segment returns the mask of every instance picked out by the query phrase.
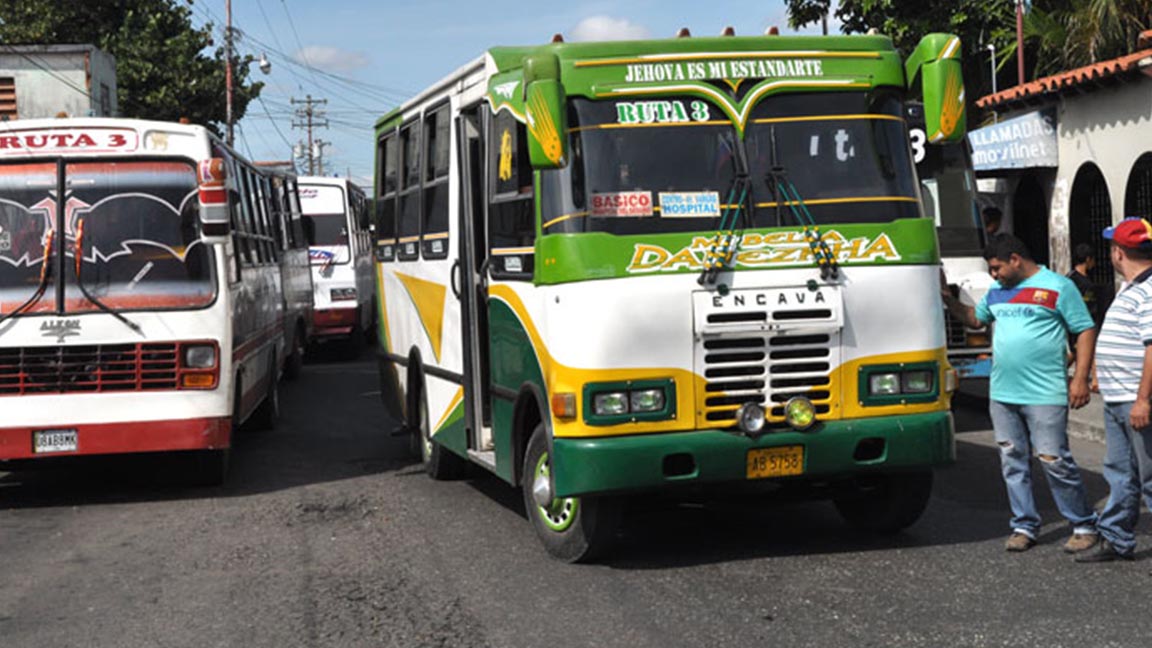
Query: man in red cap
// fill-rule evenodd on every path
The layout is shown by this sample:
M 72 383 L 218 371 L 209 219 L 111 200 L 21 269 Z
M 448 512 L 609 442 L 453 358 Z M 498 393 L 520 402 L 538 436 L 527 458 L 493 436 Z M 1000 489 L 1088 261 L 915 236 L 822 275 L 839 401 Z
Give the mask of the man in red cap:
M 1097 341 L 1095 366 L 1098 387 L 1105 404 L 1105 431 L 1107 448 L 1104 464 L 1104 475 L 1110 487 L 1110 494 L 1096 526 L 1102 539 L 1095 547 L 1076 556 L 1076 562 L 1098 562 L 1132 559 L 1135 547 L 1134 529 L 1139 515 L 1141 494 L 1152 503 L 1152 428 L 1150 424 L 1150 400 L 1152 396 L 1152 280 L 1152 224 L 1141 218 L 1127 218 L 1117 225 L 1103 230 L 1103 237 L 1111 242 L 1111 262 L 1125 282 L 1107 312 Z

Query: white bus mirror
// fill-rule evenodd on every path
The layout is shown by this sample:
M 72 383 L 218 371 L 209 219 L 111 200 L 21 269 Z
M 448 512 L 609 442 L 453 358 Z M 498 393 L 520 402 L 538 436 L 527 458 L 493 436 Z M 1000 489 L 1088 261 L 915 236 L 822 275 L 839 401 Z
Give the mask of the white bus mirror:
M 199 178 L 199 214 L 202 238 L 207 242 L 224 242 L 230 233 L 230 211 L 228 201 L 224 160 L 219 158 L 200 161 L 198 172 Z

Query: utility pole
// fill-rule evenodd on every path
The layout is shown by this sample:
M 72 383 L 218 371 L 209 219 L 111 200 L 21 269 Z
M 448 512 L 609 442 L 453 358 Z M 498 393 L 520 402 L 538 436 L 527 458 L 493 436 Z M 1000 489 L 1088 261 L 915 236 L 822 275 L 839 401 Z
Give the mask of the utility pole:
M 330 142 L 317 139 L 314 143 L 314 147 L 313 156 L 316 161 L 317 171 L 317 175 L 324 175 L 323 165 L 324 153 L 324 148 L 332 143 Z
M 232 21 L 231 0 L 226 0 L 225 56 L 226 78 L 226 142 L 229 147 L 233 146 L 234 141 L 233 124 L 233 86 L 232 51 Z
M 300 105 L 304 106 L 296 111 L 296 116 L 302 120 L 301 122 L 293 121 L 292 128 L 305 128 L 307 136 L 306 150 L 308 158 L 309 175 L 316 175 L 315 166 L 318 148 L 313 139 L 313 128 L 328 127 L 328 123 L 324 116 L 324 111 L 314 109 L 316 105 L 323 105 L 327 103 L 327 99 L 314 99 L 308 94 L 305 100 L 299 101 L 290 98 L 291 105 Z
M 1025 82 L 1024 73 L 1023 23 L 1024 7 L 1023 0 L 1016 0 L 1016 30 L 1017 52 L 1018 84 L 1022 86 Z

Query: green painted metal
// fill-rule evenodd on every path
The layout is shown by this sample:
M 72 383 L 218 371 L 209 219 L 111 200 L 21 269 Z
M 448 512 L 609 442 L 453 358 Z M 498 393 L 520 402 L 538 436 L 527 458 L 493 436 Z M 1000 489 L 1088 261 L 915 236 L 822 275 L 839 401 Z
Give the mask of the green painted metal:
M 504 302 L 498 299 L 489 299 L 490 371 L 493 386 L 519 394 L 525 385 L 534 385 L 541 394 L 547 394 L 543 372 L 528 333 L 513 310 Z M 515 464 L 517 453 L 513 442 L 514 402 L 494 396 L 492 412 L 493 419 L 492 423 L 496 455 L 497 475 L 511 484 L 515 481 Z M 545 402 L 540 404 L 544 410 L 543 414 L 547 419 L 549 403 Z M 525 434 L 531 434 L 532 430 L 526 430 Z
M 591 232 L 542 236 L 537 241 L 536 264 L 536 283 L 541 284 L 558 284 L 578 281 L 658 274 L 700 273 L 708 247 L 702 240 L 714 234 L 708 232 L 629 236 Z M 845 240 L 839 265 L 844 267 L 886 264 L 911 265 L 938 264 L 940 259 L 934 223 L 928 219 L 904 219 L 882 224 L 827 225 L 822 230 L 826 238 L 832 230 Z M 764 244 L 756 248 L 743 244 L 733 269 L 739 271 L 815 266 L 814 260 L 807 253 L 807 244 L 798 245 L 790 239 L 785 245 Z M 772 234 L 791 234 L 803 241 L 798 227 L 746 230 L 745 235 L 757 235 L 770 239 Z M 900 258 L 890 260 L 885 254 L 865 255 L 869 248 L 883 251 L 885 241 L 880 237 L 884 235 Z M 638 272 L 635 261 L 665 258 L 664 268 L 652 269 L 650 263 Z M 837 250 L 836 241 L 832 240 L 833 251 Z M 644 258 L 646 249 L 652 253 Z
M 861 365 L 858 374 L 858 393 L 860 397 L 861 404 L 865 406 L 881 406 L 905 403 L 925 403 L 939 401 L 939 365 L 935 362 L 917 363 L 872 365 Z M 933 377 L 932 389 L 928 392 L 913 394 L 881 395 L 870 395 L 869 381 L 870 377 L 877 374 L 892 373 L 898 374 L 907 371 L 928 371 Z
M 455 454 L 467 458 L 468 441 L 464 415 L 464 401 L 460 402 L 448 416 L 435 433 L 434 440 Z
M 747 452 L 753 449 L 800 445 L 804 447 L 805 477 L 832 479 L 866 473 L 926 468 L 947 465 L 955 460 L 953 425 L 950 412 L 825 422 L 806 432 L 784 431 L 769 433 L 753 439 L 731 430 L 714 430 L 590 439 L 554 438 L 551 459 L 556 497 L 565 497 L 661 488 L 679 484 L 703 484 L 746 481 Z M 858 442 L 876 438 L 885 440 L 885 451 L 877 458 L 859 462 L 853 458 Z M 691 455 L 695 470 L 688 474 L 665 476 L 665 458 L 673 455 Z
M 676 383 L 672 379 L 618 382 L 586 383 L 583 388 L 583 418 L 587 424 L 596 426 L 617 424 L 632 421 L 653 421 L 674 419 L 676 415 Z M 594 395 L 612 392 L 626 392 L 660 388 L 664 393 L 664 407 L 656 411 L 623 414 L 619 415 L 598 415 L 593 410 Z

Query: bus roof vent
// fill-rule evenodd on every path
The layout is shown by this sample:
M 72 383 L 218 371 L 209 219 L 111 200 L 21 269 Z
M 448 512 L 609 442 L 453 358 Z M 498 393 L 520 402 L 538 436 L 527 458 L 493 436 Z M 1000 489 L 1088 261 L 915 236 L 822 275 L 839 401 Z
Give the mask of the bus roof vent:
M 561 33 L 555 33 L 552 37 L 550 43 L 563 43 L 564 39 Z
M 676 37 L 679 38 L 686 38 L 691 37 L 690 31 L 687 27 L 683 27 L 678 30 Z
M 730 26 L 726 26 L 722 32 L 721 31 L 721 36 L 729 37 L 730 36 L 736 36 L 734 27 Z
M 772 36 L 779 36 L 779 30 L 776 25 L 771 26 L 765 31 L 765 35 Z

